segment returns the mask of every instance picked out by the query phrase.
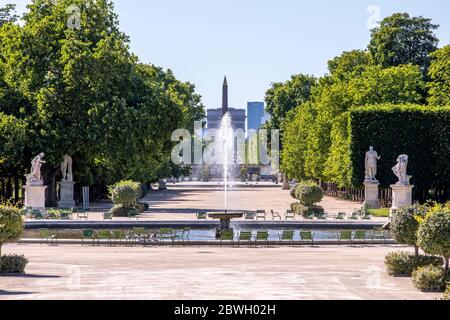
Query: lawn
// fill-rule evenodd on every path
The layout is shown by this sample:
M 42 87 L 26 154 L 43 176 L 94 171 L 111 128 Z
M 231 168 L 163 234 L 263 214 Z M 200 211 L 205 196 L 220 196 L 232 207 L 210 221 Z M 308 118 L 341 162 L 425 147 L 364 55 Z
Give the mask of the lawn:
M 373 216 L 378 217 L 389 217 L 390 213 L 390 208 L 383 208 L 379 209 L 371 209 L 370 212 Z

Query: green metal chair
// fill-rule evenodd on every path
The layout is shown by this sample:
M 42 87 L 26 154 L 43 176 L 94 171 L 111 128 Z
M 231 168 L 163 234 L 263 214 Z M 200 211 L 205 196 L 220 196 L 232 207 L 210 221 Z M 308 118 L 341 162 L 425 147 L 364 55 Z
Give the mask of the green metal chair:
M 256 246 L 259 242 L 263 242 L 267 245 L 268 245 L 269 237 L 269 232 L 266 230 L 258 230 L 256 234 L 255 240 L 255 244 Z
M 318 216 L 319 221 L 320 220 L 327 220 L 328 216 L 328 214 L 324 212 L 322 213 Z
M 251 231 L 243 230 L 241 231 L 240 231 L 238 239 L 238 244 L 241 244 L 241 242 L 247 242 L 249 244 L 252 238 L 252 233 Z
M 384 244 L 386 244 L 386 234 L 385 230 L 373 230 L 372 233 L 372 244 L 376 243 L 375 242 L 375 240 L 383 240 Z
M 180 233 L 181 234 L 177 237 L 182 241 L 183 245 L 187 242 L 189 245 L 190 239 L 190 233 L 191 229 L 189 227 L 185 227 Z
M 245 220 L 254 220 L 256 215 L 256 213 L 254 212 L 246 212 L 245 215 Z
M 111 231 L 112 240 L 113 238 L 116 245 L 120 243 L 121 243 L 124 239 L 127 243 L 126 232 L 118 230 L 114 230 L 116 231 Z
M 314 246 L 314 233 L 313 233 L 310 231 L 300 231 L 300 238 L 301 244 L 304 244 L 306 242 L 311 242 L 311 245 Z
M 159 237 L 162 244 L 163 242 L 164 244 L 165 240 L 169 240 L 173 243 L 171 244 L 174 245 L 175 240 L 179 240 L 179 236 L 177 235 L 176 234 L 172 228 L 160 228 L 159 235 Z
M 91 240 L 93 245 L 95 245 L 95 242 L 96 240 L 98 245 L 99 243 L 97 233 L 95 230 L 91 229 L 83 229 L 82 232 L 82 246 L 83 246 L 85 241 L 87 240 Z
M 32 212 L 32 218 L 34 219 L 41 220 L 45 218 L 41 211 L 39 210 L 33 209 Z
M 266 211 L 264 210 L 257 210 L 256 213 L 256 220 L 261 220 L 259 219 L 266 220 Z
M 353 238 L 353 242 L 363 242 L 365 244 L 366 242 L 367 232 L 363 230 L 356 230 Z
M 339 243 L 340 245 L 342 241 L 343 242 L 352 243 L 352 238 L 353 232 L 349 230 L 339 231 L 338 236 Z
M 49 229 L 41 229 L 39 230 L 40 244 L 42 245 L 44 241 L 48 244 L 50 243 L 52 246 L 54 242 L 57 243 L 57 239 L 56 235 L 51 233 Z
M 89 218 L 87 211 L 82 209 L 74 209 L 74 211 L 76 214 L 77 220 L 88 220 Z
M 353 212 L 351 216 L 350 215 L 349 220 L 358 220 L 360 215 L 360 212 L 356 211 L 357 212 Z
M 335 219 L 338 220 L 345 220 L 347 218 L 347 214 L 342 212 L 339 212 Z
M 224 241 L 231 241 L 233 244 L 234 240 L 234 234 L 232 229 L 225 229 L 227 230 L 223 230 L 220 232 L 221 240 L 221 244 Z
M 292 230 L 285 230 L 279 233 L 279 237 L 280 243 L 286 242 L 293 243 L 294 241 L 294 231 Z
M 113 221 L 113 213 L 110 211 L 106 212 L 104 212 L 103 215 L 103 219 L 104 221 L 108 220 Z
M 287 210 L 284 215 L 285 215 L 285 219 L 286 221 L 290 219 L 293 220 L 295 220 L 296 216 L 295 217 L 295 212 L 292 210 Z
M 271 211 L 272 220 L 279 219 L 281 222 L 282 218 L 281 216 L 280 213 L 276 212 L 275 213 L 272 209 Z
M 207 220 L 207 213 L 203 212 L 200 212 L 196 214 L 197 216 L 197 220 Z
M 107 230 L 101 230 L 97 232 L 98 240 L 100 243 L 100 240 L 107 240 L 108 243 L 111 247 L 112 243 L 112 239 L 113 237 L 111 231 Z
M 309 220 L 313 220 L 315 218 L 315 214 L 312 212 L 306 212 L 304 215 L 304 219 Z

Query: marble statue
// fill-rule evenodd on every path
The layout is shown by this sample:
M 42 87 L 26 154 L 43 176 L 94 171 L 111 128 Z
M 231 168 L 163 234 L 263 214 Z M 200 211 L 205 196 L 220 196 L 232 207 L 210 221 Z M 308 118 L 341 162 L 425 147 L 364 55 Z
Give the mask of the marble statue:
M 366 181 L 369 181 L 378 182 L 376 178 L 377 172 L 377 161 L 381 159 L 381 156 L 378 155 L 373 146 L 370 146 L 369 150 L 366 154 L 365 161 L 365 177 Z
M 43 185 L 43 182 L 44 183 L 42 179 L 41 170 L 42 164 L 46 163 L 43 159 L 45 155 L 44 153 L 41 153 L 32 159 L 31 164 L 31 170 L 30 174 L 26 176 L 27 180 L 27 185 Z
M 411 176 L 408 176 L 407 173 L 408 159 L 408 155 L 403 154 L 398 157 L 396 166 L 392 168 L 393 171 L 399 180 L 396 185 L 401 185 L 406 186 L 410 185 L 410 180 Z
M 72 166 L 72 157 L 66 154 L 65 156 L 64 154 L 64 159 L 62 163 L 61 164 L 61 171 L 63 176 L 62 180 L 65 181 L 73 181 Z

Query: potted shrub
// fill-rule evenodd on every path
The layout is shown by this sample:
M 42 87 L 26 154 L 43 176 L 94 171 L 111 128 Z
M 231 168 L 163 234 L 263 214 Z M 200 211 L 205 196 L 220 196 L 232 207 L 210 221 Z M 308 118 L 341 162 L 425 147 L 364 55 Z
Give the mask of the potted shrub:
M 446 272 L 442 266 L 436 266 L 430 265 L 428 266 L 420 267 L 412 272 L 412 279 L 415 287 L 422 291 L 431 292 L 443 292 L 445 288 L 446 284 Z
M 23 273 L 28 260 L 22 256 L 10 255 L 2 257 L 1 252 L 3 244 L 18 241 L 21 237 L 23 233 L 23 223 L 22 216 L 19 209 L 12 207 L 0 206 L 0 273 Z

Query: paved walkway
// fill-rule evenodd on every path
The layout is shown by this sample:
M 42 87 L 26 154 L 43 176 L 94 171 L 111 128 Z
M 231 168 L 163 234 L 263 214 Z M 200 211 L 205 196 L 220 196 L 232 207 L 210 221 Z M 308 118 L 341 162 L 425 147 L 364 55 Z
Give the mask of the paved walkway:
M 0 299 L 207 299 L 380 299 L 440 299 L 443 294 L 423 293 L 413 288 L 410 278 L 391 278 L 385 273 L 383 263 L 384 257 L 389 251 L 405 249 L 397 247 L 283 247 L 264 248 L 196 247 L 164 247 L 144 248 L 60 246 L 54 247 L 34 245 L 6 245 L 3 254 L 14 253 L 25 254 L 30 260 L 26 276 L 0 277 Z

